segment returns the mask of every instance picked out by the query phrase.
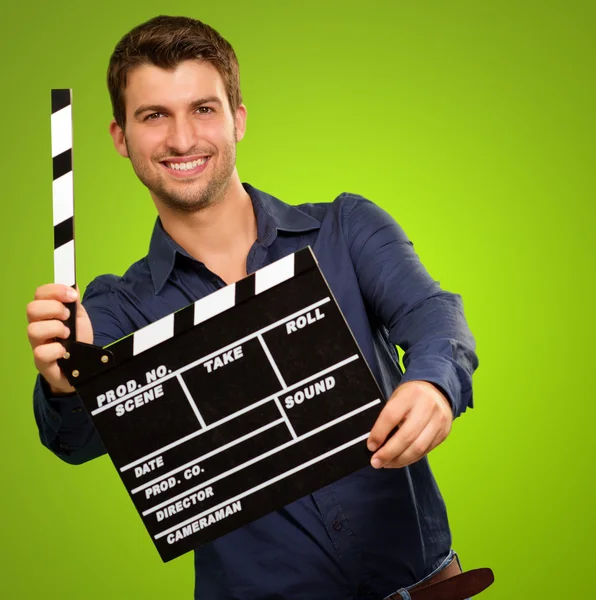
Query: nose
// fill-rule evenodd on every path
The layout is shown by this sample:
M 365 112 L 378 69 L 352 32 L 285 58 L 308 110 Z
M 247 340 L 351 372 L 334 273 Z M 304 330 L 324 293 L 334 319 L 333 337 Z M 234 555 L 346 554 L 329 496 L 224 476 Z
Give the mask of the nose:
M 172 150 L 179 154 L 184 154 L 188 152 L 197 145 L 198 137 L 198 127 L 196 122 L 189 118 L 178 116 L 174 117 L 172 116 L 169 121 L 169 127 L 167 143 Z

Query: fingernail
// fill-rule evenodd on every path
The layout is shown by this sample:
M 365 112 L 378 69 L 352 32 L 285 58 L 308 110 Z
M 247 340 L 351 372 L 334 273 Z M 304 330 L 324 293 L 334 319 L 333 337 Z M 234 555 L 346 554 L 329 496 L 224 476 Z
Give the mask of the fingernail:
M 75 289 L 69 288 L 66 295 L 67 295 L 67 298 L 71 300 L 76 300 L 77 296 L 77 293 Z
M 373 458 L 371 461 L 371 464 L 373 468 L 380 468 L 381 466 L 381 460 L 377 458 Z
M 367 447 L 369 451 L 373 452 L 376 451 L 377 447 L 377 444 L 374 442 L 369 440 L 367 443 Z

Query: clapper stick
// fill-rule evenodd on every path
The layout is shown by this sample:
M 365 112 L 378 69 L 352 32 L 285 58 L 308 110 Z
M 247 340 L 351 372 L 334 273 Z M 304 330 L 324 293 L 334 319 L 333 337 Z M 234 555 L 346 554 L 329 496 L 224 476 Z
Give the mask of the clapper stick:
M 76 288 L 75 263 L 74 228 L 74 203 L 73 180 L 72 143 L 72 89 L 51 89 L 51 140 L 53 171 L 53 183 L 52 187 L 53 205 L 54 253 L 54 282 Z M 65 304 L 71 313 L 65 323 L 69 327 L 70 333 L 66 343 L 76 341 L 76 302 Z

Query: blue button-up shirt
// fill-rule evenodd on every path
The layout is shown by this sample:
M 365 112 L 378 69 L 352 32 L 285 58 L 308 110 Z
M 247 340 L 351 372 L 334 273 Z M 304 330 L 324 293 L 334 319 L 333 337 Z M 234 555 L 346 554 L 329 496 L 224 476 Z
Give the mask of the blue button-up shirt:
M 435 569 L 450 551 L 451 538 L 444 502 L 425 457 L 407 468 L 376 470 L 369 466 L 219 539 L 195 551 L 196 583 L 196 599 L 378 600 L 401 587 L 411 585 Z M 343 193 L 332 202 L 291 206 L 244 183 L 254 206 L 258 236 L 247 257 L 247 274 L 310 244 L 329 285 L 386 399 L 402 381 L 423 380 L 435 384 L 448 398 L 456 417 L 472 404 L 471 376 L 478 364 L 474 339 L 466 324 L 460 296 L 441 289 L 425 270 L 405 233 L 389 214 L 361 196 Z M 147 256 L 131 266 L 123 276 L 101 275 L 88 285 L 82 301 L 94 326 L 94 344 L 104 346 L 223 287 L 225 283 L 171 239 L 157 218 Z M 34 389 L 34 409 L 42 443 L 66 462 L 80 464 L 106 452 L 77 395 L 52 398 L 46 383 L 39 376 Z M 405 375 L 400 369 L 395 344 L 404 350 Z

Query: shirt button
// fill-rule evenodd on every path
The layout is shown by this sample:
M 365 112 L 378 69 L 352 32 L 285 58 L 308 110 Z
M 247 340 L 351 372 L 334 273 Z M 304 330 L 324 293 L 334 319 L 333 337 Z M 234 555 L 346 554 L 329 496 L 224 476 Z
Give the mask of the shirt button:
M 335 531 L 339 531 L 342 527 L 342 525 L 341 521 L 337 520 L 334 520 L 332 524 L 333 528 Z
M 59 445 L 60 448 L 67 450 L 70 448 L 68 443 L 64 442 L 61 442 Z
M 72 410 L 71 412 L 76 414 L 77 413 L 82 412 L 83 409 L 81 407 L 77 407 L 73 409 Z

